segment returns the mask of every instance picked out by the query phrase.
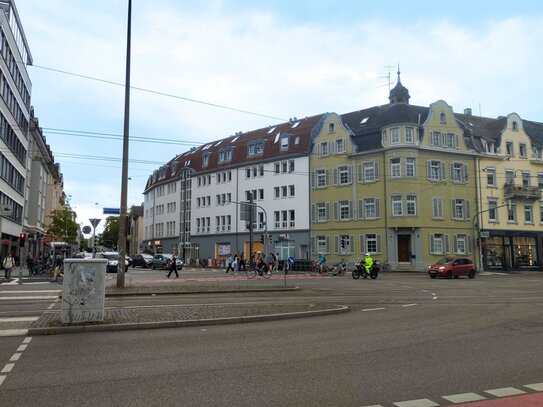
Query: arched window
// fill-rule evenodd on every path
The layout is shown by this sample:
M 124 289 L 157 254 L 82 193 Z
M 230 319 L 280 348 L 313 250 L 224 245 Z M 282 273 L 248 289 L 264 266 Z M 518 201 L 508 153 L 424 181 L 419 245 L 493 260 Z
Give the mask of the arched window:
M 518 130 L 518 125 L 517 121 L 513 121 L 512 124 L 512 129 L 516 131 Z
M 334 123 L 330 123 L 329 126 L 329 133 L 333 133 L 335 130 L 335 125 Z
M 440 115 L 440 122 L 442 123 L 446 123 L 446 117 L 445 113 L 442 112 Z

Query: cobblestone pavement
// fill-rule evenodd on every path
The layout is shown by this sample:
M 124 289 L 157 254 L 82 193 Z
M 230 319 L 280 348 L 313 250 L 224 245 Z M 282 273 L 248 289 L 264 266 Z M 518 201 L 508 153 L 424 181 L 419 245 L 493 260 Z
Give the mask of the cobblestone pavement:
M 348 311 L 348 307 L 338 306 L 332 306 L 328 304 L 252 304 L 246 304 L 218 305 L 209 304 L 201 305 L 192 305 L 132 307 L 104 309 L 104 321 L 75 324 L 62 324 L 60 320 L 60 311 L 49 311 L 41 315 L 39 319 L 33 322 L 29 329 L 28 335 L 84 332 L 93 331 L 158 328 L 235 323 L 293 318 L 339 313 Z M 118 289 L 113 286 L 107 286 L 106 297 L 126 295 L 166 295 L 197 293 L 253 291 L 288 290 L 297 289 L 294 287 L 286 288 L 274 286 L 217 286 L 207 285 L 195 286 L 177 285 L 159 286 L 134 286 Z

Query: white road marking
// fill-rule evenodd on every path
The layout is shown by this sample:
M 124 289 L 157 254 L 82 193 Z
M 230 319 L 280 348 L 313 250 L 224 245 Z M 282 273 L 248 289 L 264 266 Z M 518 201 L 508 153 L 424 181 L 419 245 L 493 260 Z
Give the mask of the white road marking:
M 464 393 L 460 394 L 444 396 L 441 396 L 445 399 L 455 404 L 464 403 L 481 400 L 485 400 L 486 398 L 482 396 L 475 393 Z
M 5 375 L 0 375 L 0 384 L 1 386 L 4 381 L 6 377 Z
M 48 299 L 52 299 L 59 298 L 56 296 L 18 296 L 20 297 L 14 296 L 9 296 L 7 297 L 0 297 L 0 300 L 37 300 Z
M 435 296 L 431 299 L 435 300 L 438 299 L 438 298 L 439 297 Z
M 22 354 L 20 353 L 14 353 L 10 359 L 10 362 L 14 362 L 18 360 L 19 360 L 19 359 Z
M 21 344 L 17 350 L 17 352 L 21 352 L 25 350 L 26 350 L 26 349 L 28 345 L 26 344 L 22 344 L 22 346 Z
M 533 390 L 538 391 L 543 391 L 543 383 L 538 383 L 534 384 L 531 384 L 523 386 Z
M 10 329 L 6 330 L 0 330 L 0 337 L 5 337 L 22 336 L 26 335 L 28 333 L 28 329 Z
M 439 404 L 436 403 L 428 399 L 419 399 L 417 400 L 405 401 L 393 403 L 395 406 L 400 407 L 439 407 Z
M 39 319 L 39 317 L 8 317 L 4 318 L 0 318 L 0 323 L 11 322 L 28 322 L 35 321 Z
M 63 290 L 19 290 L 15 291 L 11 290 L 0 290 L 0 293 L 18 293 L 16 294 L 23 293 L 59 293 Z
M 27 337 L 23 340 L 23 344 L 27 344 L 31 342 L 30 341 L 32 340 L 32 337 Z
M 4 367 L 1 372 L 3 373 L 7 373 L 11 372 L 12 368 L 13 370 L 14 364 L 15 363 L 7 363 Z
M 410 307 L 418 305 L 417 303 L 413 303 L 411 304 L 405 304 L 401 306 L 403 307 Z
M 383 310 L 387 309 L 383 307 L 381 308 L 376 308 L 366 309 L 362 309 L 362 312 L 371 311 Z
M 497 397 L 505 397 L 515 395 L 525 394 L 526 392 L 522 390 L 514 388 L 515 387 L 506 387 L 508 388 L 503 388 L 487 390 L 483 392 L 488 393 Z

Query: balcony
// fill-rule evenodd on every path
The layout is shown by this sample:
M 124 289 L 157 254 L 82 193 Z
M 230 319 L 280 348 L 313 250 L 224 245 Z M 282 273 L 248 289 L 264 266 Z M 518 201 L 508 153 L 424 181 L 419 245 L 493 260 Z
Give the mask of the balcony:
M 526 186 L 510 184 L 505 184 L 504 189 L 504 199 L 513 199 L 517 198 L 528 199 L 534 199 L 536 200 L 541 198 L 541 188 L 537 186 Z

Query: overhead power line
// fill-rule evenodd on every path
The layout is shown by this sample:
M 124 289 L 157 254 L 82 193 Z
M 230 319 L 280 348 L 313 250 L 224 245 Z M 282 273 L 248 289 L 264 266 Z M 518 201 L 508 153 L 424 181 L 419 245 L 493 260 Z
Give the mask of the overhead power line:
M 288 121 L 285 119 L 270 115 L 254 112 L 243 109 L 236 108 L 224 105 L 208 102 L 186 97 L 181 96 L 159 91 L 134 86 L 130 86 L 130 89 L 137 90 L 139 91 L 158 95 L 187 101 L 223 109 L 272 119 L 282 121 Z M 125 86 L 125 84 L 81 74 L 39 65 L 28 65 L 30 66 L 41 69 L 64 74 L 77 77 L 123 87 Z

